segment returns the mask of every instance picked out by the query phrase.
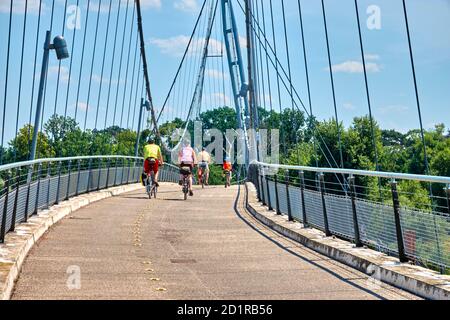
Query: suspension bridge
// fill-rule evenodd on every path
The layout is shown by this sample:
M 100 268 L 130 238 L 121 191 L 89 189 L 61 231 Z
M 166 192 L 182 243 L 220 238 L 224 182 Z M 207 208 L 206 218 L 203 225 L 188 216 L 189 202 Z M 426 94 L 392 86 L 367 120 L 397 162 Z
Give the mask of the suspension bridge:
M 158 27 L 142 18 L 153 7 L 143 0 L 10 0 L 0 3 L 0 19 L 2 38 L 1 66 L 0 227 L 0 291 L 4 299 L 444 299 L 450 299 L 450 179 L 445 155 L 450 149 L 449 138 L 444 132 L 430 133 L 424 120 L 428 111 L 423 108 L 410 14 L 414 0 L 399 0 L 396 7 L 406 45 L 403 51 L 413 94 L 415 125 L 409 138 L 396 145 L 393 131 L 381 131 L 377 120 L 370 71 L 379 67 L 371 61 L 365 30 L 367 4 L 361 0 L 346 1 L 344 19 L 352 21 L 348 37 L 354 37 L 359 58 L 352 65 L 361 76 L 359 86 L 365 111 L 348 130 L 341 120 L 353 111 L 342 109 L 338 101 L 339 87 L 333 50 L 339 45 L 333 37 L 337 21 L 330 21 L 330 12 L 335 6 L 327 0 L 317 0 L 315 9 L 324 42 L 320 48 L 328 67 L 319 71 L 327 77 L 320 90 L 330 96 L 332 118 L 323 121 L 312 91 L 317 77 L 311 64 L 317 58 L 310 48 L 310 8 L 305 1 L 263 0 L 204 0 L 198 5 L 191 35 L 178 40 L 183 49 L 167 92 L 156 104 L 151 87 L 165 75 L 149 73 L 159 62 L 148 51 L 148 30 Z M 195 196 L 184 202 L 179 185 L 178 152 L 188 140 L 198 152 L 204 147 L 212 154 L 211 177 L 220 186 L 194 187 Z M 141 183 L 142 149 L 150 136 L 161 144 L 166 163 L 160 173 L 161 186 L 157 199 L 149 200 Z M 225 157 L 232 158 L 235 184 L 226 191 L 222 186 L 221 165 Z M 408 142 L 412 165 L 395 165 Z

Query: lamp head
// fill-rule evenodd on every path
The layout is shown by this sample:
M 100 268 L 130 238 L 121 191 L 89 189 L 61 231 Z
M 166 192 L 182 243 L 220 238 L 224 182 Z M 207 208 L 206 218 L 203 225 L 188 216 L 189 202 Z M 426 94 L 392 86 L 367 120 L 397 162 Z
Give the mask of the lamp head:
M 53 48 L 55 49 L 57 57 L 58 60 L 62 60 L 68 58 L 69 58 L 69 53 L 67 48 L 67 44 L 65 40 L 62 36 L 56 36 L 53 41 Z
M 149 113 L 151 110 L 150 102 L 147 100 L 146 100 L 143 105 L 143 108 L 144 106 Z

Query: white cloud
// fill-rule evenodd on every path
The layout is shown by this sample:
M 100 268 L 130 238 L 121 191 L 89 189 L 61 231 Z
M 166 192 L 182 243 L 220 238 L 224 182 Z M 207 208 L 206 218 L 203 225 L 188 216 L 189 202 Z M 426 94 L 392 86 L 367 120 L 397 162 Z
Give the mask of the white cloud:
M 88 104 L 84 102 L 79 101 L 78 104 L 78 110 L 85 111 L 88 109 Z M 76 109 L 77 104 L 76 103 L 72 103 L 69 108 Z
M 364 68 L 362 62 L 356 61 L 347 61 L 342 63 L 334 65 L 332 67 L 333 72 L 352 73 L 362 73 L 364 72 Z M 366 64 L 366 68 L 367 72 L 376 73 L 380 72 L 382 68 L 381 67 L 378 63 L 370 62 Z M 329 71 L 329 68 L 325 69 Z
M 352 103 L 348 102 L 347 102 L 343 104 L 343 108 L 347 110 L 352 111 L 356 109 L 356 108 Z
M 247 38 L 244 36 L 239 36 L 239 41 L 241 48 L 247 48 Z
M 218 102 L 221 107 L 223 103 L 224 104 L 227 106 L 231 106 L 232 104 L 231 98 L 227 95 L 223 93 L 217 92 L 218 93 L 213 93 L 209 95 L 209 100 L 205 100 L 206 101 L 218 101 Z M 204 98 L 206 99 L 206 97 Z
M 179 0 L 174 3 L 174 8 L 181 11 L 190 12 L 195 12 L 199 10 L 199 5 L 197 1 L 198 0 Z
M 40 0 L 14 0 L 13 3 L 12 9 L 14 14 L 23 14 L 25 11 L 25 3 L 28 2 L 27 12 L 30 13 L 37 14 L 39 11 L 39 6 Z M 10 11 L 10 1 L 2 0 L 0 0 L 0 13 L 9 13 Z M 41 11 L 45 8 L 45 4 L 43 2 Z
M 141 0 L 140 3 L 143 10 L 152 8 L 157 9 L 161 8 L 162 5 L 161 0 Z
M 48 75 L 57 79 L 58 74 L 58 70 L 59 70 L 60 76 L 60 81 L 67 83 L 69 78 L 69 71 L 67 67 L 61 66 L 60 68 L 57 66 L 49 66 L 48 71 Z
M 228 77 L 228 75 L 227 74 L 215 69 L 206 69 L 205 72 L 206 76 L 211 78 L 218 79 L 227 79 Z
M 386 105 L 388 106 L 383 106 L 376 109 L 380 114 L 385 115 L 394 113 L 404 113 L 408 111 L 409 109 L 409 107 L 408 106 L 400 105 Z
M 159 48 L 162 53 L 168 55 L 175 57 L 181 57 L 184 53 L 189 42 L 190 37 L 183 35 L 181 35 L 163 39 L 159 38 L 151 38 L 149 43 Z M 189 51 L 189 56 L 200 54 L 203 50 L 205 39 L 194 38 L 191 43 Z M 222 52 L 223 43 L 221 41 L 211 38 L 209 44 L 209 55 L 220 55 Z
M 366 60 L 380 60 L 380 56 L 376 54 L 365 54 L 365 56 L 364 56 Z

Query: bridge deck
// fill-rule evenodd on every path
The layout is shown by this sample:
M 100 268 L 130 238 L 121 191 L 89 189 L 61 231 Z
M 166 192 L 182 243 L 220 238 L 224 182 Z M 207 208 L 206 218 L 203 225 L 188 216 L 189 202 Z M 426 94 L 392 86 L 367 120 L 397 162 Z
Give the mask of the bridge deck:
M 237 187 L 227 191 L 221 188 L 208 188 L 203 191 L 197 190 L 195 200 L 181 201 L 179 186 L 163 185 L 158 201 L 149 201 L 142 192 L 135 192 L 102 201 L 80 210 L 51 229 L 32 250 L 26 260 L 12 299 L 230 299 L 414 299 L 412 295 L 386 285 L 375 287 L 363 274 L 322 256 L 280 236 L 256 222 L 244 209 L 242 193 L 235 206 Z M 81 288 L 77 290 L 68 290 L 68 266 L 79 266 L 81 273 Z

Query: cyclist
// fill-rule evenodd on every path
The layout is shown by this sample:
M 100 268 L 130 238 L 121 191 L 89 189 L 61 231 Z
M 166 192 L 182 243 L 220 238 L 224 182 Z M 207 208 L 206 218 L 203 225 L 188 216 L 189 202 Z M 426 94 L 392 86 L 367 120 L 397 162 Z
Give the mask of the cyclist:
M 226 177 L 226 186 L 230 186 L 231 184 L 231 180 L 232 166 L 231 159 L 228 157 L 227 156 L 223 164 L 223 168 L 224 174 Z
M 209 166 L 211 162 L 211 158 L 210 154 L 206 151 L 206 148 L 202 148 L 202 151 L 198 154 L 197 159 L 198 159 L 199 175 L 199 181 L 200 179 L 200 173 L 201 171 L 204 181 L 204 185 L 209 185 L 209 177 L 210 171 Z
M 189 195 L 192 197 L 194 194 L 192 189 L 193 183 L 192 173 L 194 166 L 197 162 L 196 156 L 195 152 L 191 146 L 190 142 L 187 139 L 183 144 L 183 146 L 180 151 L 178 155 L 178 161 L 180 165 L 180 168 L 185 167 L 189 167 L 191 172 L 189 176 Z
M 155 176 L 154 177 L 155 186 L 159 187 L 158 179 L 159 173 L 159 166 L 162 166 L 164 163 L 164 161 L 161 150 L 159 146 L 155 144 L 155 139 L 151 137 L 148 140 L 148 144 L 144 148 L 143 153 L 144 151 L 144 160 L 145 158 L 144 166 L 144 170 L 145 174 L 149 175 L 153 171 Z

